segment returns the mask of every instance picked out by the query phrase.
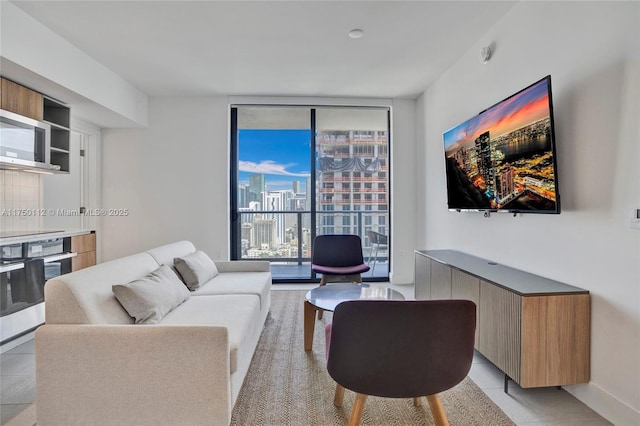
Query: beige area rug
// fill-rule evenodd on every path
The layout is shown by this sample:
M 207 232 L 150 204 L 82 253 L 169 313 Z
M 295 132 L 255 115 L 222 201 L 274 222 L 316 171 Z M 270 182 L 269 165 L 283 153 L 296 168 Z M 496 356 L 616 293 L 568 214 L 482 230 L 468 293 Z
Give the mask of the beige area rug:
M 334 382 L 326 371 L 325 361 L 324 325 L 332 316 L 326 314 L 324 320 L 316 323 L 313 350 L 306 353 L 303 348 L 303 311 L 304 291 L 272 291 L 272 306 L 246 378 L 233 411 L 231 425 L 258 426 L 346 425 L 353 405 L 354 393 L 346 391 L 343 407 L 338 408 L 333 405 Z M 466 379 L 454 388 L 441 394 L 442 400 L 451 425 L 515 425 L 470 379 Z M 434 425 L 425 397 L 420 407 L 414 407 L 412 399 L 393 399 L 368 396 L 361 425 Z

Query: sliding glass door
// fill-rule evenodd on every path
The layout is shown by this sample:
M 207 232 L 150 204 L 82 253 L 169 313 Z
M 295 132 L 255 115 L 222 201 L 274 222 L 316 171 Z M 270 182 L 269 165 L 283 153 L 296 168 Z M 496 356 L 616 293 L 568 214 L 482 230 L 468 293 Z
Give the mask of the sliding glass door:
M 387 108 L 352 108 L 260 106 L 233 106 L 231 113 L 231 187 L 232 260 L 264 259 L 270 261 L 274 282 L 301 282 L 315 280 L 310 267 L 312 241 L 316 235 L 333 233 L 358 235 L 362 238 L 364 255 L 372 270 L 362 278 L 370 280 L 388 280 L 389 268 L 389 175 L 388 171 L 389 121 Z
M 355 234 L 361 236 L 365 260 L 372 269 L 363 277 L 388 279 L 389 269 L 389 168 L 389 129 L 388 110 L 376 108 L 336 108 L 319 107 L 316 111 L 316 142 L 315 147 L 317 163 L 315 185 L 317 189 L 315 214 L 318 234 Z

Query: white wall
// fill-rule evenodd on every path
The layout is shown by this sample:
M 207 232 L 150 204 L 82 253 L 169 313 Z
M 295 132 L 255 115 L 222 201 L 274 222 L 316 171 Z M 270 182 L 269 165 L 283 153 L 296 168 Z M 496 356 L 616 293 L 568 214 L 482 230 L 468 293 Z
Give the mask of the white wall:
M 395 284 L 412 284 L 414 272 L 414 251 L 416 247 L 416 230 L 413 225 L 416 221 L 416 164 L 415 160 L 416 150 L 416 100 L 406 100 L 394 99 L 392 113 L 391 168 L 390 167 L 391 201 L 391 264 L 390 283 Z
M 186 238 L 215 259 L 227 258 L 229 226 L 228 213 L 229 163 L 228 158 L 228 106 L 226 97 L 203 97 L 199 98 L 151 98 L 149 109 L 149 127 L 145 129 L 104 130 L 102 137 L 102 208 L 129 208 L 129 215 L 125 217 L 104 217 L 102 223 L 102 260 L 108 260 Z
M 567 387 L 569 391 L 616 424 L 640 424 L 640 229 L 630 229 L 631 208 L 640 208 L 640 106 L 640 2 L 520 2 L 418 99 L 418 246 L 426 249 L 445 248 L 457 249 L 589 290 L 592 298 L 591 329 L 591 380 L 590 384 Z M 492 215 L 488 219 L 477 213 L 447 212 L 445 173 L 442 133 L 547 74 L 551 74 L 555 112 L 557 150 L 562 211 L 561 215 Z M 480 47 L 494 43 L 494 56 L 486 65 L 479 61 Z
M 76 116 L 81 111 L 86 114 L 83 119 L 105 125 L 142 126 L 147 125 L 147 95 L 136 88 L 119 76 L 10 2 L 0 1 L 0 61 L 3 75 L 50 96 L 69 102 L 76 102 Z
M 229 179 L 228 104 L 241 102 L 264 103 L 346 104 L 344 99 L 257 98 L 196 97 L 192 98 L 151 98 L 149 110 L 149 127 L 145 129 L 117 129 L 104 130 L 102 136 L 102 208 L 126 208 L 131 211 L 127 217 L 104 217 L 102 221 L 102 260 L 108 260 L 180 239 L 188 239 L 215 258 L 224 259 L 229 258 Z M 391 161 L 393 193 L 392 229 L 393 283 L 412 283 L 415 211 L 411 206 L 416 202 L 413 187 L 415 172 L 415 100 L 349 100 L 350 105 L 391 105 L 393 133 Z

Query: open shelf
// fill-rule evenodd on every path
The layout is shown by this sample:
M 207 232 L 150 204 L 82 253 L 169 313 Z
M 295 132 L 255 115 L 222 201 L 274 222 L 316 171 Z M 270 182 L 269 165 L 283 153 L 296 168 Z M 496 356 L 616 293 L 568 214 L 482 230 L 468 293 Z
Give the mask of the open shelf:
M 45 96 L 43 99 L 43 120 L 51 125 L 50 146 L 50 160 L 51 164 L 60 166 L 60 172 L 64 173 L 69 171 L 70 128 L 70 109 L 65 105 Z
M 45 96 L 43 98 L 43 121 L 63 127 L 68 129 L 70 125 L 70 111 L 68 107 L 63 104 Z

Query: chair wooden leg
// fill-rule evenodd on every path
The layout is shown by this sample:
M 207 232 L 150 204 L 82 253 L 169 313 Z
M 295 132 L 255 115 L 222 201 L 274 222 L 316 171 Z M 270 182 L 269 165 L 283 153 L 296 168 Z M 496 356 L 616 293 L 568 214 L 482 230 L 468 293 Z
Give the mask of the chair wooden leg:
M 368 395 L 357 393 L 351 415 L 349 421 L 348 426 L 359 426 L 361 421 L 363 411 L 367 396 Z
M 307 301 L 305 299 L 304 306 L 304 315 L 303 319 L 304 323 L 304 350 L 308 351 L 312 350 L 313 344 L 314 333 L 315 325 L 316 308 Z
M 341 407 L 343 403 L 344 394 L 345 392 L 345 388 L 339 384 L 336 384 L 336 386 L 334 398 L 334 405 L 337 407 Z
M 413 405 L 417 407 L 421 405 L 421 397 L 414 397 L 413 400 Z
M 435 421 L 436 426 L 450 426 L 439 394 L 435 394 L 427 396 L 431 411 Z

